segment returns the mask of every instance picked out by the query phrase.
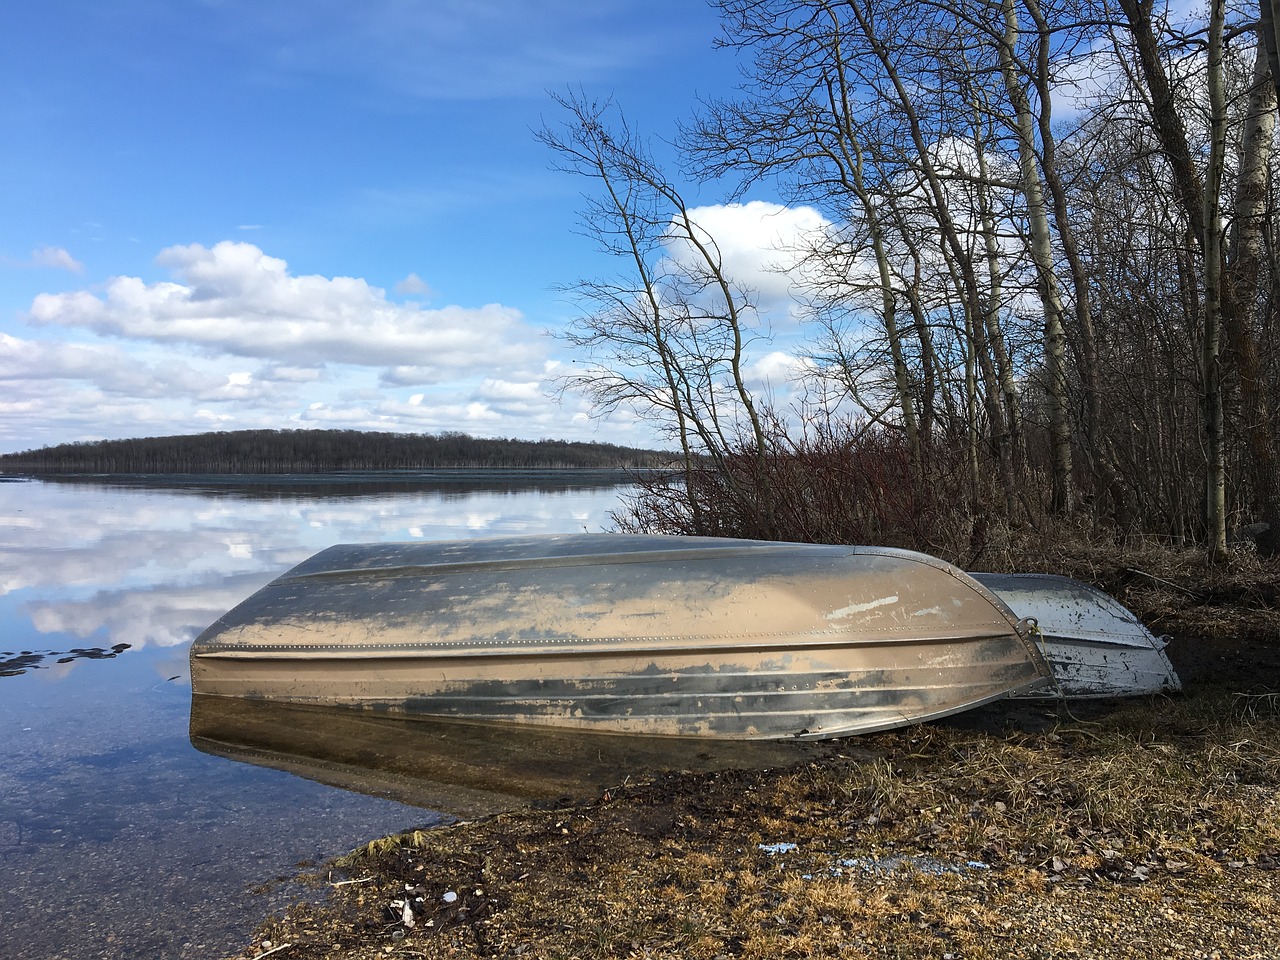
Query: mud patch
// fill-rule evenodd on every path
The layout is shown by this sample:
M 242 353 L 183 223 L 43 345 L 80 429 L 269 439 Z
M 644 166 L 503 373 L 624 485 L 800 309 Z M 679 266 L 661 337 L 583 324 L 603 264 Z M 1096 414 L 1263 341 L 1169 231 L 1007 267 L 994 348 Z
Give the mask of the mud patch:
M 67 651 L 0 651 L 0 677 L 21 675 L 29 671 L 43 668 L 50 659 L 60 665 L 83 659 L 92 660 L 103 660 L 115 658 L 133 645 L 126 643 L 118 643 L 108 647 L 88 647 L 72 648 Z

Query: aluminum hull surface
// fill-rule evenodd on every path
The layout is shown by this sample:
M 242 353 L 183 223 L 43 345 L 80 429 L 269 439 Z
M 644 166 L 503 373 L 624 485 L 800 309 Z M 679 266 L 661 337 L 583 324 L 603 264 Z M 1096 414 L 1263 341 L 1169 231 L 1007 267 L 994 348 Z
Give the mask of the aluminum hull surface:
M 199 694 L 357 707 L 403 714 L 636 734 L 741 739 L 822 738 L 903 726 L 1039 687 L 1052 675 L 1036 646 L 1006 606 L 963 572 L 930 556 L 889 549 L 680 537 L 588 534 L 438 542 L 340 545 L 324 550 L 266 586 L 209 627 L 192 645 L 192 689 Z
M 1052 668 L 1058 689 L 1023 694 L 1033 696 L 1060 695 L 1072 698 L 1110 698 L 1147 695 L 1181 690 L 1180 681 L 1164 650 L 1166 642 L 1154 636 L 1133 613 L 1108 594 L 1070 577 L 1041 574 L 998 574 L 977 573 L 972 576 L 1000 598 L 1019 616 L 1036 620 L 1041 634 L 1044 653 Z

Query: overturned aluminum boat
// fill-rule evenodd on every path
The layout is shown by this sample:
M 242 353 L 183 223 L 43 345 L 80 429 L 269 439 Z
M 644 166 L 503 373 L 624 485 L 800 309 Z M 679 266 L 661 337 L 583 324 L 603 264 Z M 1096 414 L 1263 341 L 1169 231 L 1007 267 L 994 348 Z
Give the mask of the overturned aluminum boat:
M 660 536 L 588 534 L 435 542 L 340 545 L 326 549 L 270 583 L 210 626 L 192 645 L 192 690 L 198 694 L 356 707 L 404 714 L 638 734 L 739 739 L 824 738 L 903 726 L 1039 687 L 1052 676 L 1026 627 L 995 597 L 965 573 L 933 557 L 894 549 Z
M 1000 574 L 976 573 L 971 575 L 1007 604 L 1020 617 L 1035 619 L 1041 634 L 1043 651 L 1054 673 L 1057 689 L 1034 691 L 1023 696 L 1063 696 L 1071 698 L 1110 698 L 1147 695 L 1181 690 L 1180 681 L 1165 652 L 1166 641 L 1153 635 L 1130 611 L 1110 595 L 1070 577 L 1042 574 Z

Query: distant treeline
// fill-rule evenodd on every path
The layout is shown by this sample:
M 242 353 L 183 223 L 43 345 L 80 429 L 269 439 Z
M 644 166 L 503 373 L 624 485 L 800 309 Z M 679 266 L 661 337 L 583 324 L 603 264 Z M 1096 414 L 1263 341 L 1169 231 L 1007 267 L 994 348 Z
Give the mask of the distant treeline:
M 554 440 L 482 439 L 457 432 L 410 434 L 339 430 L 254 430 L 190 435 L 71 443 L 0 456 L 0 470 L 7 472 L 173 474 L 206 473 L 238 474 L 317 473 L 353 470 L 383 470 L 448 468 L 587 469 L 654 467 L 670 462 L 672 454 L 606 444 Z

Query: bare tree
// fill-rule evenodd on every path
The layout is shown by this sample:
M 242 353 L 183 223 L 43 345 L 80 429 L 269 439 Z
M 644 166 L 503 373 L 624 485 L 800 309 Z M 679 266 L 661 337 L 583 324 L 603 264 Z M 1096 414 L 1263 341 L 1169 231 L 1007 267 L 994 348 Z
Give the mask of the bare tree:
M 1273 396 L 1280 387 L 1280 250 L 1273 240 L 1276 90 L 1252 13 L 1211 0 L 1207 15 L 1182 26 L 1150 0 L 718 0 L 726 45 L 738 51 L 746 73 L 739 96 L 705 104 L 680 141 L 690 174 L 706 183 L 731 179 L 733 199 L 765 184 L 791 202 L 815 205 L 830 224 L 806 249 L 811 357 L 820 361 L 819 391 L 861 411 L 858 423 L 901 438 L 913 479 L 936 451 L 967 475 L 970 514 L 995 504 L 995 520 L 1081 513 L 1120 535 L 1133 529 L 1200 541 L 1221 557 L 1229 524 L 1257 516 L 1280 541 L 1280 463 Z M 766 476 L 767 433 L 786 448 L 782 422 L 761 417 L 742 377 L 742 354 L 752 335 L 750 298 L 726 276 L 713 242 L 693 223 L 681 197 L 629 132 L 602 139 L 604 111 L 570 101 L 573 134 L 544 135 L 568 166 L 604 187 L 587 213 L 588 232 L 633 265 L 627 279 L 579 284 L 585 315 L 571 335 L 591 360 L 572 381 L 603 405 L 626 403 L 658 416 L 680 438 L 686 460 L 727 464 L 740 438 Z M 1059 118 L 1064 80 L 1087 68 L 1096 94 L 1076 91 L 1067 123 Z
M 1204 329 L 1202 345 L 1208 476 L 1206 502 L 1210 555 L 1217 560 L 1226 555 L 1226 501 L 1225 432 L 1220 363 L 1220 337 L 1223 309 L 1222 259 L 1223 255 L 1220 204 L 1221 181 L 1226 149 L 1226 94 L 1223 76 L 1223 31 L 1225 23 L 1225 0 L 1210 0 L 1206 81 L 1209 104 L 1209 151 L 1202 200 L 1201 242 L 1204 261 Z
M 588 395 L 600 413 L 627 406 L 669 430 L 679 440 L 687 483 L 706 457 L 740 496 L 740 507 L 755 512 L 754 528 L 769 532 L 773 506 L 759 486 L 770 449 L 763 421 L 745 377 L 744 359 L 755 311 L 750 295 L 727 274 L 716 240 L 695 221 L 687 203 L 613 104 L 571 95 L 553 97 L 569 116 L 559 128 L 544 126 L 537 137 L 557 155 L 559 169 L 590 179 L 597 189 L 586 197 L 581 219 L 584 232 L 626 265 L 619 280 L 583 280 L 571 287 L 583 312 L 562 336 L 587 357 L 580 369 L 564 378 L 565 386 Z M 744 440 L 758 462 L 757 483 L 750 488 L 737 484 L 737 473 L 729 468 L 730 455 Z
M 870 0 L 720 0 L 727 31 L 725 42 L 755 55 L 751 86 L 740 100 L 711 103 L 685 138 L 692 160 L 706 175 L 739 174 L 742 190 L 766 178 L 790 190 L 793 200 L 815 203 L 869 241 L 881 297 L 879 319 L 885 329 L 886 357 L 897 390 L 911 385 L 904 357 L 914 352 L 935 396 L 939 390 L 937 357 L 916 278 L 908 277 L 910 261 L 926 267 L 930 281 L 949 291 L 940 300 L 945 312 L 958 305 L 966 317 L 956 330 L 969 341 L 962 351 L 973 364 L 972 393 L 982 412 L 967 425 L 991 454 L 1007 514 L 1013 511 L 1018 488 L 1017 379 L 1005 347 L 1000 295 L 989 288 L 985 253 L 972 242 L 981 236 L 970 190 L 975 185 L 938 152 L 942 143 L 964 140 L 933 125 L 952 123 L 946 86 L 937 78 L 936 59 L 925 56 L 934 37 L 903 8 Z M 906 330 L 896 322 L 899 303 L 909 305 L 913 323 Z M 921 402 L 899 396 L 904 430 L 919 428 L 907 422 L 906 408 Z M 834 247 L 830 258 L 837 263 L 846 253 Z
M 1227 346 L 1237 366 L 1245 415 L 1245 430 L 1261 519 L 1269 527 L 1258 543 L 1269 553 L 1280 553 L 1280 468 L 1273 429 L 1275 409 L 1263 366 L 1253 319 L 1271 308 L 1260 300 L 1263 275 L 1265 238 L 1270 216 L 1268 188 L 1274 151 L 1277 98 L 1267 47 L 1258 42 L 1246 101 L 1227 264 L 1227 281 L 1239 317 L 1227 329 Z
M 1072 441 L 1068 415 L 1066 353 L 1066 337 L 1063 322 L 1064 309 L 1059 292 L 1053 253 L 1053 242 L 1041 180 L 1036 138 L 1037 130 L 1029 98 L 1023 86 L 1023 71 L 1017 68 L 1020 29 L 1014 0 L 1001 0 L 1003 31 L 999 39 L 999 65 L 1006 93 L 1013 108 L 1013 126 L 1016 130 L 1021 187 L 1026 202 L 1030 236 L 1030 249 L 1044 320 L 1045 365 L 1048 383 L 1049 415 L 1052 456 L 1052 508 L 1055 513 L 1069 514 L 1073 511 Z
M 1198 242 L 1201 259 L 1204 308 L 1201 358 L 1207 469 L 1206 504 L 1209 549 L 1216 557 L 1225 554 L 1227 515 L 1227 428 L 1223 394 L 1224 340 L 1237 364 L 1244 408 L 1241 428 L 1246 438 L 1255 497 L 1263 517 L 1269 519 L 1273 536 L 1280 527 L 1280 481 L 1277 477 L 1275 438 L 1253 330 L 1257 286 L 1253 272 L 1259 225 L 1259 181 L 1270 157 L 1272 128 L 1258 117 L 1271 106 L 1269 91 L 1263 100 L 1257 64 L 1253 73 L 1233 219 L 1236 229 L 1231 268 L 1224 271 L 1226 251 L 1222 229 L 1223 177 L 1227 152 L 1230 94 L 1224 74 L 1225 34 L 1229 28 L 1225 0 L 1212 0 L 1209 7 L 1205 46 L 1205 88 L 1208 94 L 1207 153 L 1203 174 L 1197 169 L 1186 131 L 1185 106 L 1178 101 L 1164 65 L 1152 0 L 1119 0 L 1145 83 L 1152 126 L 1172 172 L 1177 198 Z

